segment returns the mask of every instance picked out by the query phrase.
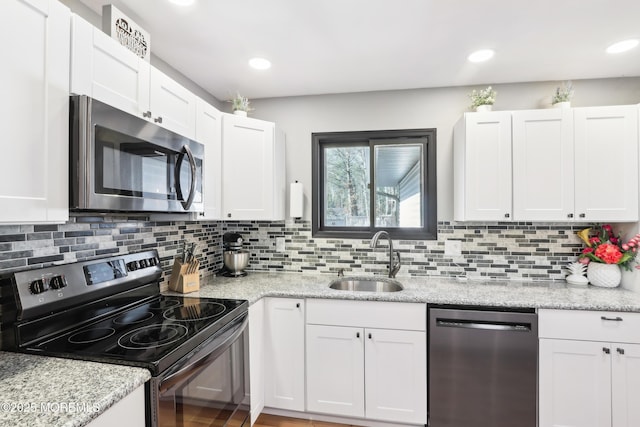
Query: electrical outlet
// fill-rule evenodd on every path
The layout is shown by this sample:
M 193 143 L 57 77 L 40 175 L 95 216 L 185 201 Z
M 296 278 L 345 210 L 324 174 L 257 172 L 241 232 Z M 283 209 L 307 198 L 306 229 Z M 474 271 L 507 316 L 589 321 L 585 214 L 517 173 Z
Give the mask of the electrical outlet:
M 285 250 L 285 237 L 276 237 L 276 252 L 284 252 Z
M 463 243 L 459 240 L 446 240 L 445 243 L 445 255 L 453 256 L 457 256 L 461 255 L 461 243 Z

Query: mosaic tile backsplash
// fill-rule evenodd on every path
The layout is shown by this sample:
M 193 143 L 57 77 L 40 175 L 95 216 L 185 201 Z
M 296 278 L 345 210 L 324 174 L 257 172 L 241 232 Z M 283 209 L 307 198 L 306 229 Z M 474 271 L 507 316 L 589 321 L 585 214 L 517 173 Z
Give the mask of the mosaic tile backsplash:
M 214 274 L 222 265 L 222 234 L 229 231 L 238 232 L 245 237 L 245 248 L 251 252 L 249 269 L 259 271 L 303 272 L 336 274 L 340 268 L 347 274 L 387 274 L 388 253 L 383 246 L 373 250 L 369 248 L 369 240 L 312 238 L 310 221 L 296 220 L 281 222 L 214 222 L 150 221 L 146 218 L 134 218 L 76 216 L 64 225 L 34 225 L 0 226 L 0 273 L 22 269 L 76 261 L 155 248 L 159 253 L 166 280 L 183 239 L 196 243 L 203 276 Z M 562 280 L 566 273 L 563 268 L 569 261 L 574 261 L 582 246 L 575 233 L 586 224 L 478 223 L 474 224 L 441 221 L 438 225 L 438 241 L 394 240 L 394 248 L 401 253 L 403 267 L 397 276 L 447 276 L 488 277 L 508 279 Z M 462 254 L 458 256 L 445 255 L 445 241 L 449 239 L 461 241 Z M 285 252 L 276 252 L 276 237 L 285 237 Z

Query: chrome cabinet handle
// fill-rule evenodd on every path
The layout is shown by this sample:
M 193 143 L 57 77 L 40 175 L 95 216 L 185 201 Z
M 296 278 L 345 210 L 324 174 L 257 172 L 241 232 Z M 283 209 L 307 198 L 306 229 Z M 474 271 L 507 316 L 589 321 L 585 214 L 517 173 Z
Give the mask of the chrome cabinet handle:
M 157 116 L 159 117 L 153 119 L 155 123 L 162 123 L 163 121 L 163 120 L 161 116 Z
M 601 316 L 601 320 L 608 321 L 623 321 L 623 318 L 619 317 L 620 316 L 615 317 L 611 317 Z
M 232 216 L 231 212 L 230 214 L 229 212 L 227 215 L 228 218 L 231 218 Z
M 585 218 L 586 216 L 586 214 L 584 213 L 582 213 L 580 214 L 579 215 L 580 218 Z
M 360 334 L 358 331 L 356 334 L 357 339 L 358 338 L 360 338 Z
M 623 355 L 625 354 L 625 350 L 622 348 L 617 348 L 616 350 L 618 354 Z
M 605 354 L 610 354 L 610 349 L 606 347 L 603 347 L 602 349 Z
M 151 118 L 152 114 L 151 111 L 147 111 L 142 113 L 143 117 L 147 118 Z
M 372 335 L 370 332 L 368 335 L 369 340 L 370 339 L 372 339 Z
M 505 213 L 504 217 L 507 218 L 511 217 L 510 216 L 510 214 L 509 213 Z
M 300 308 L 300 303 L 296 303 L 296 308 Z
M 574 216 L 574 214 L 573 213 L 569 213 L 567 216 L 569 217 L 567 218 L 573 218 Z

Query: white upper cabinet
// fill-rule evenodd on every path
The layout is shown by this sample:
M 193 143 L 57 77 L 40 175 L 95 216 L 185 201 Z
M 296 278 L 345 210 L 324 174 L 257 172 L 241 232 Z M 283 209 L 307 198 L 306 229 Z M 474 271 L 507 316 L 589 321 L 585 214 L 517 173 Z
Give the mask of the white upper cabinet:
M 196 130 L 195 139 L 205 145 L 204 171 L 203 183 L 204 199 L 204 213 L 198 218 L 204 220 L 216 220 L 221 218 L 221 192 L 222 164 L 221 160 L 222 148 L 221 134 L 222 120 L 222 113 L 214 107 L 198 98 L 196 104 Z
M 458 221 L 527 221 L 630 222 L 639 220 L 639 167 L 638 105 L 482 113 L 466 113 L 454 129 L 454 219 Z
M 155 68 L 151 66 L 150 81 L 150 99 L 149 104 L 153 121 L 168 129 L 192 139 L 195 139 L 196 115 L 196 103 L 197 97 L 191 92 L 166 75 Z
M 574 147 L 572 134 L 573 118 L 571 109 L 555 109 L 515 111 L 512 113 L 513 189 L 513 220 L 561 221 L 570 220 L 574 215 Z
M 465 113 L 461 120 L 454 126 L 454 220 L 459 221 L 510 221 L 512 212 L 511 201 L 511 112 L 489 112 L 487 113 Z
M 4 162 L 0 172 L 0 223 L 65 222 L 68 218 L 68 211 L 69 65 L 70 10 L 55 0 L 1 0 L 0 5 L 0 36 L 2 41 L 3 63 L 0 69 L 0 79 L 3 83 L 2 98 L 0 102 L 0 114 L 3 119 L 1 144 Z
M 579 220 L 592 222 L 597 221 L 637 221 L 639 216 L 638 207 L 638 107 L 634 105 L 625 106 L 592 107 L 574 109 L 574 122 L 576 197 L 576 214 Z
M 222 192 L 223 220 L 284 220 L 285 182 L 284 135 L 276 130 L 274 123 L 230 114 L 223 114 L 222 149 L 223 185 Z
M 121 45 L 115 40 L 77 15 L 72 16 L 71 63 L 71 72 L 70 87 L 71 93 L 86 95 L 134 115 L 141 117 L 149 111 L 149 82 L 150 68 L 149 64 Z
M 89 96 L 129 113 L 146 119 L 191 139 L 195 138 L 196 114 L 196 96 L 185 88 L 140 58 L 103 32 L 78 16 L 72 16 L 72 36 L 71 73 L 70 84 L 72 93 Z

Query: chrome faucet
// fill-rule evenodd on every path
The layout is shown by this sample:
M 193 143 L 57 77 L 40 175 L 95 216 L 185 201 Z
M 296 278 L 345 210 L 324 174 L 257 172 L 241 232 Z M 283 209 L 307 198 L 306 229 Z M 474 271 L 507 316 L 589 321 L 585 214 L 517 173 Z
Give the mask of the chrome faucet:
M 399 252 L 396 251 L 395 254 L 398 260 L 395 266 L 393 262 L 393 257 L 394 253 L 392 240 L 389 235 L 386 231 L 383 230 L 376 233 L 372 238 L 370 244 L 370 248 L 376 248 L 380 237 L 384 237 L 388 240 L 389 244 L 389 278 L 394 278 L 401 267 L 401 261 Z

